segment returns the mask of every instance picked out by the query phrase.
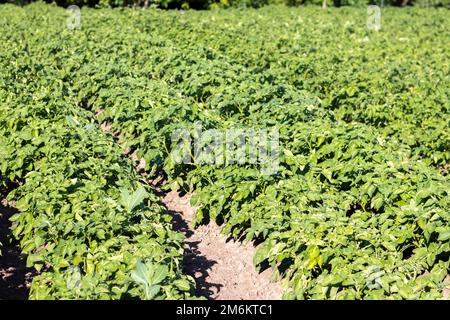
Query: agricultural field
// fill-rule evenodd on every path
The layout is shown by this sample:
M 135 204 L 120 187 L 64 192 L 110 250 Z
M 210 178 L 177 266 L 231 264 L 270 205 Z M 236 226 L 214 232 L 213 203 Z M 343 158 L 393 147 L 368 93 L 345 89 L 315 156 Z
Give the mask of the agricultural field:
M 366 8 L 338 8 L 266 6 L 260 9 L 234 9 L 211 11 L 166 11 L 154 9 L 81 9 L 81 26 L 68 29 L 66 9 L 37 2 L 28 6 L 0 5 L 0 187 L 3 205 L 16 208 L 7 242 L 15 240 L 33 275 L 29 299 L 199 299 L 195 277 L 184 270 L 184 235 L 173 227 L 171 214 L 163 202 L 162 192 L 174 191 L 191 194 L 190 203 L 196 210 L 192 223 L 196 227 L 217 223 L 223 235 L 256 245 L 252 259 L 257 272 L 270 269 L 272 280 L 283 285 L 282 299 L 446 299 L 450 290 L 450 10 L 443 8 L 381 8 L 381 30 L 368 29 Z M 172 138 L 179 129 L 194 131 L 198 125 L 217 134 L 231 129 L 276 130 L 278 139 L 277 170 L 265 175 L 258 163 L 196 161 L 183 164 L 173 158 L 178 143 Z M 133 163 L 141 159 L 139 168 Z

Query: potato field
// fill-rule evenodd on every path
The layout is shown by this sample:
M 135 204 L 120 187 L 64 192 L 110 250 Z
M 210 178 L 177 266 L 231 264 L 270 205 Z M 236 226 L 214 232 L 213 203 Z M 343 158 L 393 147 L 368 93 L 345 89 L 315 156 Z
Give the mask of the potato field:
M 196 299 L 209 298 L 200 290 L 198 277 L 186 267 L 186 234 L 175 227 L 173 214 L 164 203 L 164 195 L 187 196 L 193 209 L 192 230 L 218 224 L 221 236 L 251 248 L 252 273 L 269 272 L 271 282 L 280 286 L 279 299 L 449 299 L 450 283 L 450 12 L 447 8 L 381 7 L 381 29 L 369 29 L 367 7 L 266 6 L 259 9 L 171 10 L 128 8 L 81 8 L 79 25 L 71 25 L 70 14 L 65 8 L 39 2 L 24 6 L 0 4 L 0 175 L 1 207 L 15 210 L 6 221 L 9 229 L 1 239 L 2 261 L 5 249 L 14 246 L 30 274 L 28 299 Z M 261 160 L 264 150 L 276 151 L 268 161 L 230 161 L 222 145 L 214 149 L 214 140 L 232 132 L 254 132 L 260 147 L 265 137 L 276 137 L 276 144 L 257 149 Z M 181 147 L 178 132 L 194 134 L 200 128 L 204 134 L 199 145 L 190 140 Z M 191 146 L 214 152 L 213 157 L 189 150 Z M 239 259 L 239 253 L 224 256 L 224 262 Z M 182 161 L 173 154 L 189 155 L 189 161 Z M 263 171 L 273 164 L 276 170 Z

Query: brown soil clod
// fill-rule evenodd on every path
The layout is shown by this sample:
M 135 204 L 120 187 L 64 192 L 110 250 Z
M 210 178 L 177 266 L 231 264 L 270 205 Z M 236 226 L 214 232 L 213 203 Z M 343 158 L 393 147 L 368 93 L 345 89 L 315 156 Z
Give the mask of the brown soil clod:
M 449 163 L 447 164 L 446 164 L 443 166 L 439 168 L 439 171 L 444 174 L 446 173 L 450 173 L 450 163 Z
M 185 258 L 185 272 L 195 278 L 197 285 L 197 294 L 216 300 L 253 300 L 266 299 L 273 300 L 281 298 L 283 289 L 280 283 L 272 282 L 271 277 L 272 272 L 270 268 L 258 274 L 252 262 L 253 256 L 256 249 L 252 243 L 243 243 L 233 240 L 228 240 L 228 237 L 220 233 L 220 227 L 213 222 L 194 229 L 191 224 L 196 210 L 189 203 L 191 195 L 187 194 L 181 197 L 177 192 L 171 191 L 165 195 L 163 201 L 174 218 L 173 223 L 174 229 L 184 233 L 186 237 Z

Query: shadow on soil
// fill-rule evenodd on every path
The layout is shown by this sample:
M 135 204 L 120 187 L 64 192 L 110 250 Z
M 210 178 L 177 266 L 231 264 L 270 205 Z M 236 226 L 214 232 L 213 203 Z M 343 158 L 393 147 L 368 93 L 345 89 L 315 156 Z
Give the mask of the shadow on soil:
M 199 296 L 203 296 L 209 299 L 214 294 L 213 287 L 219 292 L 222 286 L 221 284 L 211 283 L 206 280 L 208 277 L 208 272 L 215 263 L 216 265 L 216 261 L 207 259 L 206 257 L 202 255 L 198 249 L 199 241 L 189 241 L 189 239 L 193 234 L 193 233 L 188 224 L 183 218 L 180 212 L 169 210 L 167 212 L 173 216 L 172 225 L 174 230 L 181 232 L 186 236 L 184 258 L 184 269 L 185 273 L 193 277 L 196 282 L 196 290 L 195 294 Z
M 19 212 L 15 209 L 4 205 L 4 203 L 0 203 L 0 249 L 1 253 L 0 258 L 0 300 L 23 300 L 28 299 L 29 291 L 27 285 L 31 283 L 32 275 L 29 269 L 26 268 L 25 261 L 21 258 L 19 249 L 16 242 L 10 240 L 10 232 L 11 223 L 9 220 L 10 217 Z

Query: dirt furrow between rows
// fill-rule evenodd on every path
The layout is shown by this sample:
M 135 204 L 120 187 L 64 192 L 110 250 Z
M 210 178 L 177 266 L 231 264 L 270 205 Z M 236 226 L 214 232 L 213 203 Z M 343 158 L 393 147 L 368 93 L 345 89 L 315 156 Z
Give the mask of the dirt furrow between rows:
M 9 219 L 15 214 L 19 212 L 4 199 L 2 194 L 0 201 L 0 300 L 23 300 L 28 299 L 29 289 L 31 285 L 32 277 L 37 273 L 30 268 L 26 268 L 26 263 L 20 252 L 20 249 L 17 242 L 12 240 L 11 229 L 11 222 Z
M 239 300 L 280 299 L 283 291 L 281 284 L 270 280 L 272 272 L 270 268 L 260 273 L 253 266 L 252 259 L 256 249 L 251 242 L 245 244 L 238 241 L 231 240 L 227 241 L 227 237 L 220 233 L 220 227 L 212 221 L 207 225 L 202 225 L 195 229 L 191 226 L 196 209 L 190 205 L 190 194 L 180 196 L 175 190 L 164 195 L 163 202 L 174 217 L 174 229 L 182 232 L 186 235 L 185 248 L 185 272 L 195 278 L 197 285 L 197 294 L 216 300 L 225 300 L 234 299 Z

